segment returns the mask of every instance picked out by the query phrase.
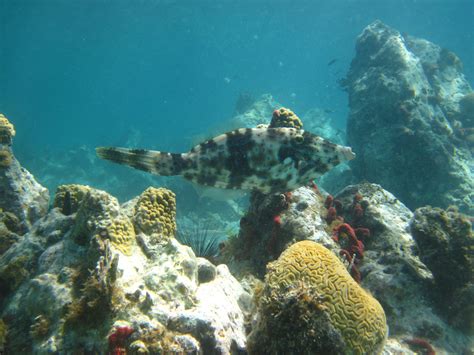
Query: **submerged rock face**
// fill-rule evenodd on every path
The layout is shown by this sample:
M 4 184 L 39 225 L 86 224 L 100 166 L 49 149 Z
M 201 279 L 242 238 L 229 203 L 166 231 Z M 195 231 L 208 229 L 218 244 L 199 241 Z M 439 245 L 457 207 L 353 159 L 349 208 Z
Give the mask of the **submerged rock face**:
M 474 235 L 471 224 L 468 218 L 454 210 L 444 210 L 427 206 L 416 210 L 411 225 L 412 233 L 417 243 L 421 260 L 432 270 L 435 280 L 435 285 L 433 295 L 440 311 L 448 320 L 452 324 L 467 333 L 474 334 L 474 306 L 472 302 L 474 295 Z
M 0 209 L 6 212 L 13 214 L 18 220 L 20 228 L 19 232 L 24 233 L 30 229 L 33 223 L 43 216 L 47 212 L 49 204 L 49 194 L 47 189 L 40 185 L 30 173 L 20 165 L 14 156 L 11 146 L 15 132 L 13 125 L 8 120 L 8 119 L 0 113 Z
M 352 62 L 345 84 L 349 93 L 350 114 L 347 125 L 348 143 L 357 155 L 351 166 L 356 177 L 378 183 L 393 193 L 412 208 L 428 204 L 444 207 L 457 204 L 466 213 L 474 213 L 473 143 L 467 138 L 472 130 L 472 120 L 469 116 L 469 96 L 472 90 L 461 72 L 461 62 L 455 54 L 425 40 L 402 35 L 397 31 L 377 21 L 367 27 L 358 38 L 356 46 L 356 55 Z
M 472 340 L 447 323 L 441 313 L 434 310 L 435 300 L 434 296 L 436 288 L 435 284 L 436 272 L 419 251 L 419 245 L 412 234 L 412 226 L 419 217 L 413 213 L 391 193 L 385 190 L 379 185 L 366 183 L 347 187 L 336 195 L 334 199 L 340 201 L 343 206 L 350 205 L 356 192 L 363 197 L 365 208 L 360 222 L 370 230 L 370 235 L 364 239 L 365 249 L 363 258 L 359 266 L 362 280 L 361 284 L 378 300 L 384 309 L 390 331 L 390 337 L 408 339 L 416 337 L 422 338 L 449 353 L 461 353 L 468 347 Z M 347 221 L 351 217 L 344 213 L 344 217 Z M 437 260 L 442 264 L 446 257 Z
M 54 208 L 34 225 L 32 229 L 19 240 L 14 242 L 0 258 L 0 317 L 8 329 L 5 350 L 12 353 L 67 353 L 77 351 L 102 353 L 115 352 L 122 348 L 131 353 L 209 353 L 224 354 L 245 349 L 244 311 L 249 303 L 249 295 L 223 265 L 217 267 L 196 257 L 190 248 L 179 243 L 174 237 L 174 193 L 164 189 L 156 190 L 167 199 L 153 198 L 154 204 L 148 204 L 148 215 L 154 213 L 167 218 L 154 218 L 155 224 L 148 229 L 143 228 L 143 200 L 150 200 L 150 190 L 146 190 L 141 196 L 121 206 L 115 198 L 105 192 L 84 186 L 69 185 L 59 188 Z M 199 268 L 206 269 L 205 277 L 199 275 Z

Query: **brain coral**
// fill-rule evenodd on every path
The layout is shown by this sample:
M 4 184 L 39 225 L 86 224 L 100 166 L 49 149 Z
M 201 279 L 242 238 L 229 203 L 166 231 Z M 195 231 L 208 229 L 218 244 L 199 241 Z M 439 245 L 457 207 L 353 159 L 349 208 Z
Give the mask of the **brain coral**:
M 160 235 L 165 238 L 174 237 L 176 230 L 176 205 L 175 194 L 170 190 L 163 188 L 158 188 L 148 187 L 139 197 L 135 206 L 134 217 L 134 224 L 137 229 L 149 235 Z
M 53 206 L 61 209 L 62 213 L 68 215 L 77 212 L 80 204 L 84 199 L 89 191 L 91 190 L 90 187 L 83 185 L 71 184 L 69 185 L 62 185 L 57 188 L 53 204 Z
M 12 143 L 12 139 L 15 135 L 15 131 L 14 127 L 4 115 L 0 113 L 0 144 L 10 144 Z
M 283 107 L 274 111 L 271 122 L 269 127 L 274 128 L 283 127 L 287 127 L 299 129 L 303 129 L 303 123 L 295 113 L 290 110 Z
M 321 245 L 311 241 L 303 241 L 294 244 L 282 253 L 278 260 L 269 264 L 264 288 L 258 298 L 259 321 L 249 337 L 249 353 L 297 353 L 302 349 L 311 354 L 344 353 L 353 354 L 374 354 L 380 352 L 387 335 L 387 328 L 385 314 L 380 304 L 354 281 L 338 258 L 330 251 Z

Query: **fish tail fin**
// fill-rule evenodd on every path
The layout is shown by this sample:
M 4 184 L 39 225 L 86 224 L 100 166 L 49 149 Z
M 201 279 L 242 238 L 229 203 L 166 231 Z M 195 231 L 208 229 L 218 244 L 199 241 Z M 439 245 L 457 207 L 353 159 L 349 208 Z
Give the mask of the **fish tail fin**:
M 161 152 L 157 151 L 140 149 L 131 149 L 115 147 L 96 147 L 96 153 L 99 158 L 111 161 L 115 163 L 125 165 L 154 174 L 164 176 L 181 175 L 188 165 L 188 161 L 185 154 Z

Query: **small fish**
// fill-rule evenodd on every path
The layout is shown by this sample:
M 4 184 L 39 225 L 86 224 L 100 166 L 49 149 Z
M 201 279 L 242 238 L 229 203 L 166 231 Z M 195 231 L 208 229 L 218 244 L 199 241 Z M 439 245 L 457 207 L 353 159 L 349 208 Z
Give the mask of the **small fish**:
M 331 60 L 327 63 L 327 66 L 330 66 L 337 62 L 338 59 L 335 58 Z
M 293 128 L 242 128 L 223 134 L 199 144 L 186 153 L 169 153 L 149 150 L 108 147 L 95 148 L 100 158 L 158 175 L 168 176 L 179 175 L 197 184 L 225 189 L 254 190 L 266 193 L 287 192 L 307 184 L 340 163 L 353 159 L 355 155 L 349 147 L 340 146 L 306 131 Z

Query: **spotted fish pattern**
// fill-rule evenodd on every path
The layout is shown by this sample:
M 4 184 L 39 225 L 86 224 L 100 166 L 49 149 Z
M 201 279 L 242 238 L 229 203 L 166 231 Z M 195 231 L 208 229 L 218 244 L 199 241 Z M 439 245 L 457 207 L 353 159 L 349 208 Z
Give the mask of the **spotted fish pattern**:
M 265 193 L 270 193 L 290 191 L 307 184 L 342 162 L 353 159 L 355 155 L 350 148 L 338 145 L 306 131 L 293 128 L 242 128 L 223 134 L 199 144 L 186 153 L 169 153 L 150 150 L 109 147 L 96 148 L 97 155 L 101 158 L 151 173 L 164 176 L 179 175 L 197 184 L 226 189 L 255 190 Z

